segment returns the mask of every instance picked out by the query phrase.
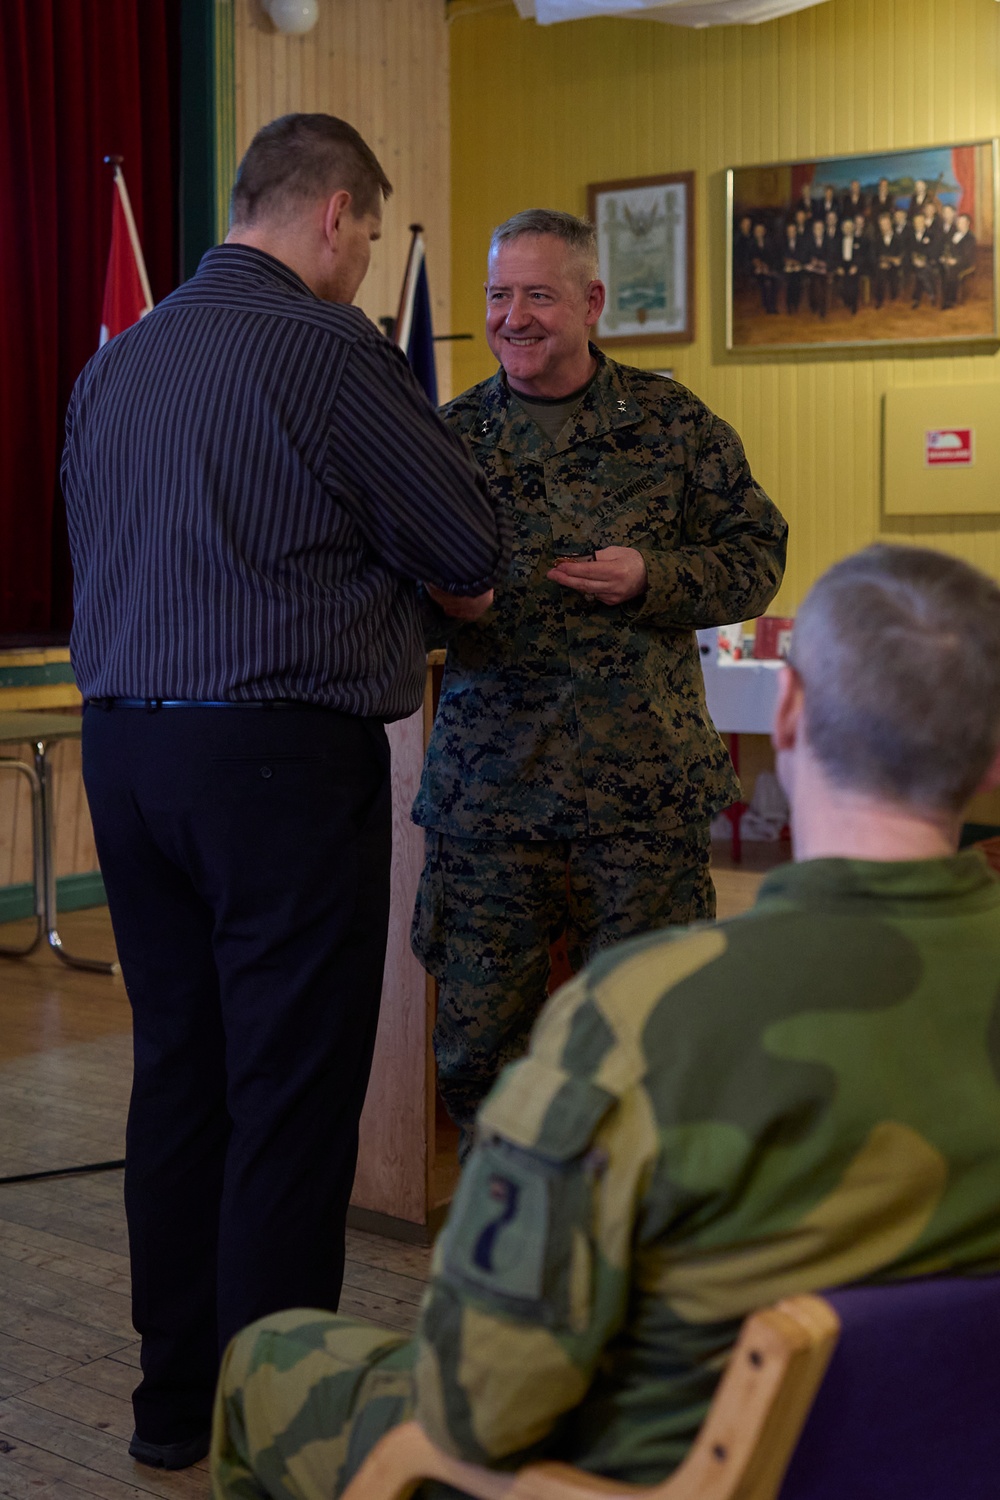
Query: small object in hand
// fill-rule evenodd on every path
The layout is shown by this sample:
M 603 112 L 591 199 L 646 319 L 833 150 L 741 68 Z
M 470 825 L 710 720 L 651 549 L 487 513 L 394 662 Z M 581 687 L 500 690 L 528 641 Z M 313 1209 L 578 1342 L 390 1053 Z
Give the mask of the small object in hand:
M 577 551 L 562 551 L 555 558 L 554 566 L 558 566 L 566 562 L 587 561 L 592 561 L 596 560 L 596 549 L 581 549 Z

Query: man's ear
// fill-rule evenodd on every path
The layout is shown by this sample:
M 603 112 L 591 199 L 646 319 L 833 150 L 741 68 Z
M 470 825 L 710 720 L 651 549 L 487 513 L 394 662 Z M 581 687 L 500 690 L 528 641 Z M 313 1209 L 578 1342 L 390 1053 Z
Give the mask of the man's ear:
M 604 309 L 606 298 L 606 291 L 604 283 L 599 280 L 594 280 L 588 283 L 585 294 L 587 306 L 586 326 L 591 327 L 597 323 Z
M 992 760 L 976 789 L 976 794 L 992 791 L 1000 786 L 1000 748 L 999 746 Z
M 327 200 L 323 215 L 323 229 L 324 235 L 331 247 L 335 246 L 344 216 L 350 212 L 352 203 L 352 194 L 347 190 L 341 189 L 336 192 Z
M 776 752 L 788 751 L 795 747 L 800 733 L 804 706 L 804 689 L 802 680 L 793 666 L 786 664 L 781 668 L 779 682 L 779 693 L 772 732 L 772 744 Z

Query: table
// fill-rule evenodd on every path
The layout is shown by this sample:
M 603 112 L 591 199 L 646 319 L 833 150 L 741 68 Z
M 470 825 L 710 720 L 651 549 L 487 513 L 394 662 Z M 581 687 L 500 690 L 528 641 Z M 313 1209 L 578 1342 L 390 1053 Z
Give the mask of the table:
M 66 950 L 57 930 L 56 885 L 53 848 L 53 812 L 51 804 L 51 784 L 48 748 L 60 740 L 81 738 L 81 721 L 79 715 L 17 711 L 0 713 L 0 747 L 30 742 L 33 746 L 33 765 L 14 756 L 0 754 L 0 769 L 10 769 L 26 778 L 31 790 L 33 875 L 35 918 L 35 934 L 28 944 L 20 947 L 0 945 L 0 957 L 22 957 L 36 950 L 44 935 L 56 957 L 69 966 L 98 973 L 116 974 L 119 970 L 116 963 L 74 956 Z
M 10 637 L 3 637 L 4 644 L 0 645 L 0 710 L 32 710 L 43 711 L 67 707 L 79 708 L 83 702 L 74 680 L 67 645 L 10 645 Z
M 697 631 L 709 714 L 717 730 L 731 736 L 730 751 L 735 771 L 739 774 L 739 737 L 742 732 L 770 735 L 779 694 L 780 670 L 784 663 L 779 660 L 720 660 L 717 645 L 718 630 L 714 627 Z M 747 804 L 739 802 L 724 811 L 732 827 L 732 856 L 735 862 L 741 859 L 740 823 Z

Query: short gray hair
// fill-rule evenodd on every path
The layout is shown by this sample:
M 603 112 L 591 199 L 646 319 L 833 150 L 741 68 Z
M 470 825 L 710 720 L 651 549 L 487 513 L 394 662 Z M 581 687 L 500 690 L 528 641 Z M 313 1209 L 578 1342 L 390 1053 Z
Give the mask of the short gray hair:
M 503 245 L 529 235 L 551 235 L 561 240 L 578 256 L 585 266 L 588 281 L 598 277 L 598 254 L 595 228 L 590 222 L 561 211 L 546 209 L 529 209 L 516 214 L 495 228 L 491 236 L 489 251 L 490 258 Z
M 1000 745 L 1000 590 L 990 578 L 965 563 L 934 550 L 904 545 L 876 544 L 836 564 L 821 577 L 808 594 L 795 621 L 790 660 L 803 682 L 805 737 L 823 768 L 836 784 L 913 806 L 954 813 L 961 810 L 985 775 Z

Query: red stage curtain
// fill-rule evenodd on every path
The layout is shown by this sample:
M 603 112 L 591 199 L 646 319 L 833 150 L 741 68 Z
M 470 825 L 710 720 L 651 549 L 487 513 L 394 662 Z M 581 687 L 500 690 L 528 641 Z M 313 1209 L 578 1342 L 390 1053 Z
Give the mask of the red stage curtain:
M 71 583 L 58 471 L 64 413 L 74 379 L 97 346 L 111 226 L 111 169 L 103 165 L 104 155 L 121 155 L 155 300 L 165 295 L 177 282 L 177 199 L 180 0 L 2 0 L 0 7 L 0 537 L 0 635 L 65 628 L 71 617 Z
M 803 186 L 807 184 L 812 185 L 814 180 L 815 166 L 811 163 L 793 165 L 791 171 L 791 202 L 797 207 Z
M 952 148 L 952 168 L 955 180 L 960 189 L 960 196 L 956 211 L 960 213 L 968 214 L 975 228 L 976 205 L 975 200 L 975 148 L 970 146 Z

